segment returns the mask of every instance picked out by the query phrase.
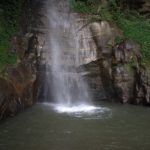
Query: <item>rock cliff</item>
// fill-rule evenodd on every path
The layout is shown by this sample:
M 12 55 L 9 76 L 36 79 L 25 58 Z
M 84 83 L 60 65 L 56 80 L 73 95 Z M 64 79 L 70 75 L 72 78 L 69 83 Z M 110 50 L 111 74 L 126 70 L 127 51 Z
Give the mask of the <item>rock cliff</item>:
M 123 35 L 116 25 L 103 21 L 100 23 L 92 23 L 90 26 L 91 31 L 93 35 L 93 38 L 96 44 L 97 48 L 97 59 L 94 63 L 99 67 L 99 75 L 101 79 L 101 83 L 99 83 L 103 88 L 105 92 L 106 99 L 114 101 L 115 100 L 119 101 L 123 103 L 127 103 L 142 104 L 149 105 L 149 79 L 148 74 L 145 68 L 141 63 L 142 55 L 141 57 L 140 49 L 140 45 L 135 42 L 131 40 L 122 40 L 118 44 L 116 40 L 119 36 L 121 38 Z M 101 99 L 100 96 L 99 99 Z
M 18 63 L 13 67 L 9 66 L 1 73 L 0 82 L 0 119 L 5 117 L 7 116 L 11 116 L 15 114 L 19 111 L 23 110 L 23 109 L 33 105 L 37 100 L 36 96 L 38 91 L 37 87 L 38 81 L 37 83 L 38 73 L 37 68 L 39 63 L 38 63 L 40 58 L 39 57 L 38 53 L 39 47 L 38 34 L 42 34 L 39 29 L 38 27 L 42 25 L 42 22 L 40 22 L 41 15 L 42 15 L 41 11 L 43 4 L 42 2 L 38 1 L 29 0 L 24 3 L 24 7 L 22 12 L 21 29 L 13 38 L 12 41 L 12 51 L 18 54 Z

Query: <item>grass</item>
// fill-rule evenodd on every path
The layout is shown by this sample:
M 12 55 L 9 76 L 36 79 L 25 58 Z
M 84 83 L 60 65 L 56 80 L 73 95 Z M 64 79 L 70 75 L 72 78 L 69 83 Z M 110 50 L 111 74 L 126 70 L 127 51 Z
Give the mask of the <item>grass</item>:
M 141 50 L 143 57 L 143 62 L 147 65 L 149 65 L 150 63 L 150 22 L 141 16 L 136 13 L 132 13 L 131 11 L 125 12 L 119 10 L 120 8 L 116 6 L 115 0 L 110 0 L 110 4 L 108 7 L 104 7 L 99 10 L 101 11 L 97 11 L 98 9 L 98 5 L 89 5 L 85 2 L 81 1 L 83 2 L 77 1 L 76 3 L 75 0 L 72 4 L 72 8 L 76 11 L 80 13 L 84 13 L 94 15 L 98 15 L 101 19 L 102 20 L 106 20 L 112 22 L 116 22 L 121 29 L 122 29 L 124 33 L 125 39 L 131 39 L 137 42 L 141 45 Z M 112 7 L 109 7 L 110 6 Z

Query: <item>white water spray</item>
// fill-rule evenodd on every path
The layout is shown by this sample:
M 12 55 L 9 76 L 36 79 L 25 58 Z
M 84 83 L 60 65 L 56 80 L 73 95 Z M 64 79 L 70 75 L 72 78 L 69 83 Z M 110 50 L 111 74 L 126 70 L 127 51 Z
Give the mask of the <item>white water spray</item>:
M 70 11 L 69 4 L 69 0 L 48 0 L 48 8 L 49 30 L 50 30 L 49 37 L 49 51 L 50 49 L 49 63 L 51 66 L 51 72 L 53 80 L 53 84 L 50 86 L 52 87 L 54 100 L 56 104 L 53 106 L 60 112 L 71 112 L 75 111 L 76 112 L 91 111 L 95 109 L 97 108 L 93 106 L 91 106 L 91 99 L 88 91 L 88 87 L 81 74 L 77 71 L 77 67 L 80 67 L 80 61 L 81 63 L 79 50 L 81 49 L 80 44 L 80 39 L 77 33 L 78 29 L 75 26 L 75 22 L 74 18 L 69 11 Z

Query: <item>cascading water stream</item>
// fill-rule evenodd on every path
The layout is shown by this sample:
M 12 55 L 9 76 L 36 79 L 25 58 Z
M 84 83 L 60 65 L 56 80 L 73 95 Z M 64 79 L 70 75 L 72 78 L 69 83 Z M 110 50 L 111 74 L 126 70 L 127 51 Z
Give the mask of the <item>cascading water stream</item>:
M 80 65 L 79 48 L 80 50 L 79 38 L 77 34 L 77 30 L 75 26 L 74 27 L 75 22 L 75 18 L 71 15 L 69 5 L 69 0 L 48 0 L 47 8 L 48 12 L 49 26 L 50 33 L 49 34 L 49 51 L 50 49 L 49 63 L 51 67 L 52 81 L 53 81 L 51 86 L 53 90 L 53 96 L 55 103 L 54 107 L 56 107 L 55 109 L 59 111 L 60 112 L 69 112 L 88 111 L 92 111 L 96 109 L 96 107 L 92 106 L 91 105 L 91 99 L 89 94 L 87 85 L 80 73 L 77 71 L 77 67 L 81 66 Z

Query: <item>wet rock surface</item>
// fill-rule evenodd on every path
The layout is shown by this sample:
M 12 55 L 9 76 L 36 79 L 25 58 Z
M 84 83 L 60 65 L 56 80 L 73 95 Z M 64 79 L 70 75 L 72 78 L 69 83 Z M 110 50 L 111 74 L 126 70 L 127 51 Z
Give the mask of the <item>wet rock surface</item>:
M 40 56 L 38 55 L 39 45 L 39 35 L 44 34 L 37 30 L 35 32 L 34 28 L 42 25 L 44 24 L 40 23 L 39 22 L 37 26 L 37 19 L 38 21 L 41 16 L 40 15 L 43 4 L 43 3 L 37 0 L 36 2 L 32 0 L 31 1 L 27 1 L 24 5 L 24 9 L 21 24 L 21 30 L 12 40 L 12 52 L 16 53 L 18 57 L 18 63 L 13 67 L 9 66 L 1 73 L 0 82 L 0 119 L 1 119 L 7 116 L 12 116 L 16 114 L 17 112 L 22 110 L 33 105 L 37 100 L 38 83 L 37 78 L 38 80 L 38 69 L 37 67 L 39 63 Z
M 36 60 L 36 56 L 35 53 L 29 54 L 26 53 L 27 47 L 24 46 L 22 49 L 20 57 L 21 62 L 16 65 L 18 66 L 14 67 L 7 67 L 2 76 L 0 80 L 0 101 L 1 99 L 0 108 L 0 112 L 1 118 L 8 115 L 13 115 L 18 112 L 18 111 L 30 106 L 36 101 L 34 93 L 35 87 L 34 85 L 36 80 L 36 68 L 35 64 Z M 21 47 L 18 49 L 17 49 L 20 53 Z M 17 44 L 16 47 L 18 47 Z M 23 54 L 22 52 L 23 50 Z
M 7 79 L 1 78 L 0 81 L 0 101 L 1 99 L 0 107 L 0 111 L 1 117 L 3 117 L 9 115 L 13 115 L 17 113 L 18 111 L 30 106 L 32 106 L 35 101 L 34 92 L 34 83 L 36 79 L 36 75 L 33 70 L 35 69 L 33 68 L 32 68 L 30 64 L 19 64 L 18 67 L 14 68 L 8 70 L 8 77 Z
M 102 85 L 105 91 L 107 99 L 111 100 L 115 100 L 119 101 L 123 103 L 127 103 L 142 104 L 149 105 L 149 77 L 147 72 L 145 68 L 141 63 L 141 61 L 142 57 L 140 51 L 140 46 L 135 42 L 131 40 L 123 40 L 122 42 L 116 43 L 115 42 L 115 38 L 123 36 L 122 35 L 122 34 L 119 29 L 118 29 L 107 22 L 103 22 L 99 24 L 94 22 L 91 26 L 91 31 L 93 34 L 94 39 L 97 46 L 98 59 L 97 61 L 99 65 L 100 69 L 100 76 L 102 81 Z M 101 30 L 106 31 L 111 31 L 109 32 L 104 34 L 103 35 Z M 111 46 L 108 46 L 110 42 L 108 41 L 111 41 Z M 103 24 L 105 24 L 104 26 L 103 28 Z

